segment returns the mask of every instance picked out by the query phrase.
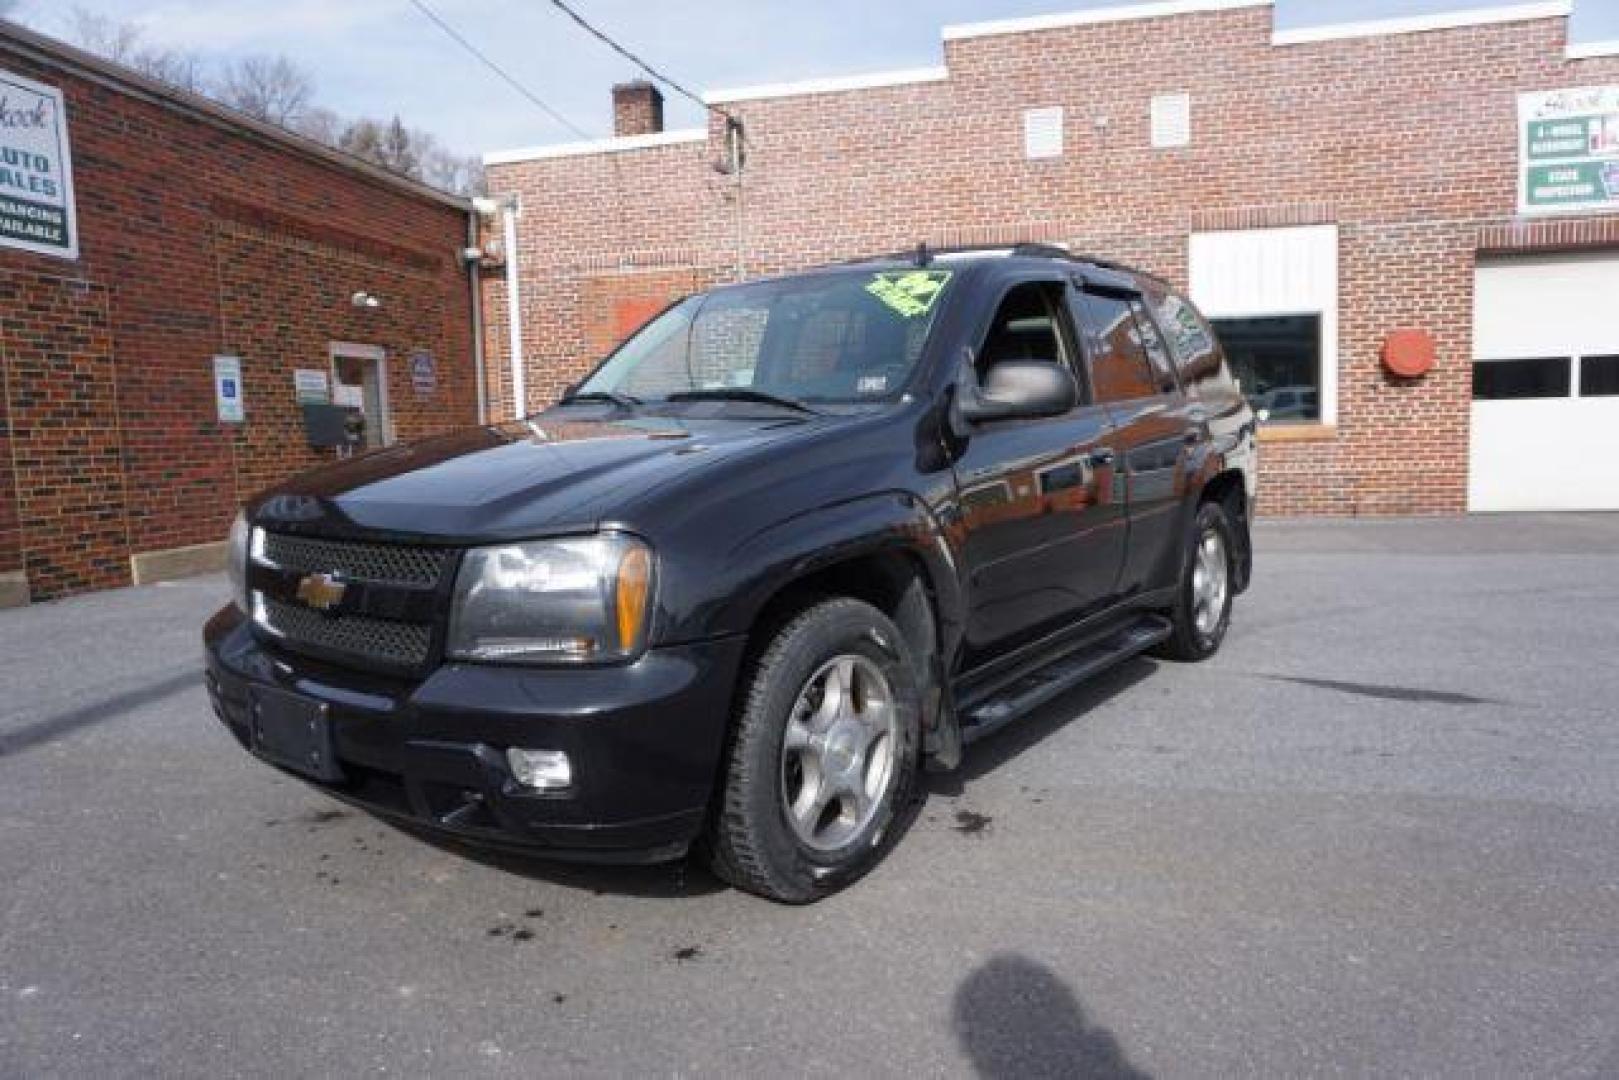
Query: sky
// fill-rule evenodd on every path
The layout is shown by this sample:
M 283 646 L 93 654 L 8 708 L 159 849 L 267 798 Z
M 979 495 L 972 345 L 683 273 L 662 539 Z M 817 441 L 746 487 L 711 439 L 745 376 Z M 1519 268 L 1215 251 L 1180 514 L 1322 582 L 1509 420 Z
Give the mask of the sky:
M 224 59 L 265 52 L 286 54 L 314 76 L 317 102 L 344 115 L 401 116 L 408 125 L 425 128 L 457 151 L 470 154 L 578 139 L 465 53 L 406 0 L 76 0 L 79 8 L 142 26 L 148 41 Z M 1114 0 L 573 0 L 584 16 L 696 91 L 939 64 L 942 56 L 940 27 L 949 24 L 1112 6 Z M 558 13 L 547 0 L 424 0 L 441 16 L 543 100 L 592 136 L 611 134 L 610 85 L 639 73 Z M 1276 23 L 1282 28 L 1492 6 L 1513 0 L 1276 0 Z M 1619 0 L 1576 0 L 1570 35 L 1577 41 L 1619 40 Z M 68 0 L 19 0 L 11 16 L 49 34 L 64 35 L 70 25 Z M 671 96 L 666 123 L 673 128 L 701 124 L 700 109 Z

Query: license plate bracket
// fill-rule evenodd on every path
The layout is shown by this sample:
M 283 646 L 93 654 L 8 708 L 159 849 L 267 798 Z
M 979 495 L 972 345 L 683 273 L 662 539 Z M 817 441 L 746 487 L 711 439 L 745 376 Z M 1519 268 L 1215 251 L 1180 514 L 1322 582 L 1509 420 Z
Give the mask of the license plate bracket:
M 328 707 L 324 702 L 273 688 L 259 687 L 252 692 L 251 715 L 252 748 L 255 754 L 270 762 L 323 782 L 335 782 L 344 778 L 337 763 Z

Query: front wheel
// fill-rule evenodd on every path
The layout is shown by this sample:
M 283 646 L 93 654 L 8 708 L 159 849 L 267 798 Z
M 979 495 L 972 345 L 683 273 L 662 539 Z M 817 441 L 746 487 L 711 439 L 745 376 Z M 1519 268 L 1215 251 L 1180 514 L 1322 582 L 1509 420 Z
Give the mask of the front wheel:
M 1168 611 L 1174 631 L 1156 650 L 1156 654 L 1172 660 L 1196 662 L 1211 656 L 1218 650 L 1229 627 L 1235 576 L 1233 531 L 1228 517 L 1218 503 L 1206 502 L 1200 505 L 1184 552 L 1180 582 L 1174 606 Z
M 851 883 L 876 864 L 891 843 L 895 816 L 912 796 L 917 770 L 921 700 L 905 641 L 889 619 L 872 606 L 853 599 L 834 599 L 811 606 L 777 631 L 753 667 L 729 749 L 721 798 L 708 843 L 715 872 L 737 887 L 779 901 L 805 904 Z

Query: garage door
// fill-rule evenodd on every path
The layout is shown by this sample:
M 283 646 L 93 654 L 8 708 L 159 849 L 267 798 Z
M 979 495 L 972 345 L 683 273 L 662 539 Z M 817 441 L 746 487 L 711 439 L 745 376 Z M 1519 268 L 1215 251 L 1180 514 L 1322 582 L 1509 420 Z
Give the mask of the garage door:
M 1469 508 L 1476 511 L 1619 509 L 1619 253 L 1527 258 L 1479 263 L 1475 296 L 1473 390 L 1470 443 Z

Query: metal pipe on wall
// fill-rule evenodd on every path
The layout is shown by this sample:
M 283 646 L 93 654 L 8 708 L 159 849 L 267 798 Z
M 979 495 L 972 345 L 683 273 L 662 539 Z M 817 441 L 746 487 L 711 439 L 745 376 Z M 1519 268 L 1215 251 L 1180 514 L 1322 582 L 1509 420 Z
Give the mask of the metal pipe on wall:
M 511 196 L 503 203 L 503 242 L 507 291 L 510 375 L 511 379 L 514 419 L 526 416 L 526 388 L 522 349 L 522 312 L 520 300 L 516 217 L 518 210 L 517 196 Z
M 482 312 L 481 267 L 479 258 L 469 256 L 466 261 L 471 309 L 472 353 L 474 361 L 478 424 L 487 424 L 488 418 L 487 373 L 485 369 L 484 328 Z M 474 253 L 480 246 L 479 213 L 475 206 L 467 213 L 467 232 L 466 253 Z

